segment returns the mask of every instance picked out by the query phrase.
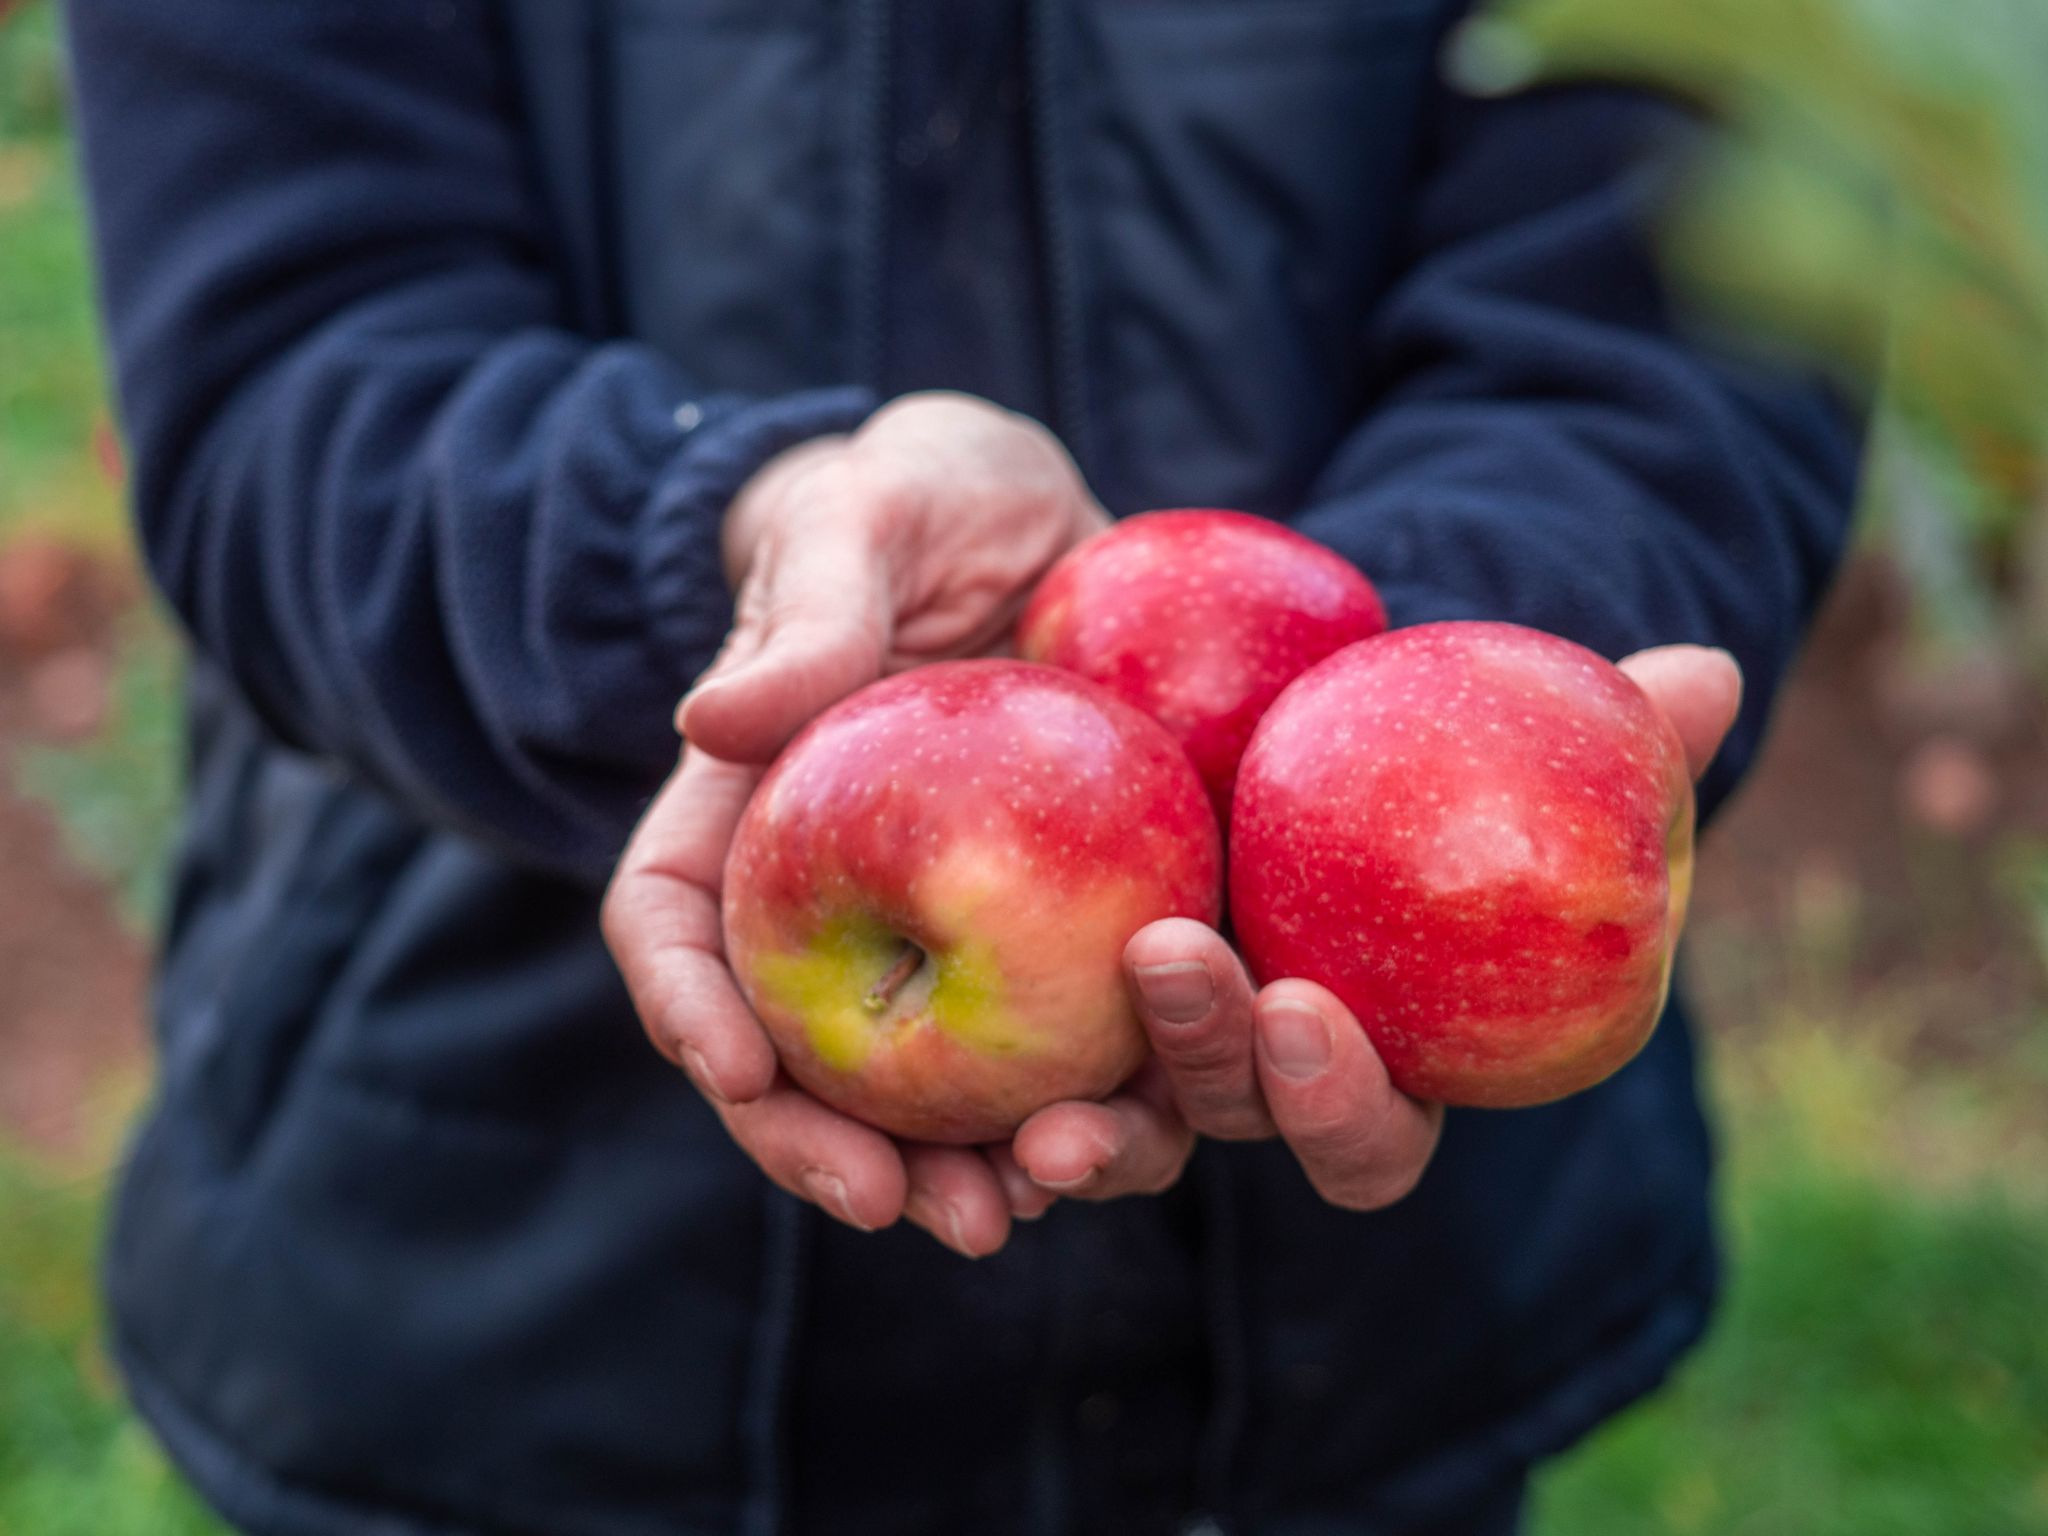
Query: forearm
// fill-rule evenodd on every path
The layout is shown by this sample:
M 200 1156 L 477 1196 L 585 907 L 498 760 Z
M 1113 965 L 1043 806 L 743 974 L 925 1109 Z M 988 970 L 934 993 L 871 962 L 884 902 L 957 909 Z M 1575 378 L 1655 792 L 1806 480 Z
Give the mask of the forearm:
M 541 218 L 529 202 L 494 34 L 481 7 L 457 6 L 442 27 L 397 0 L 346 9 L 196 0 L 173 17 L 139 0 L 77 0 L 69 12 L 109 334 L 134 459 L 136 512 L 150 566 L 199 646 L 223 666 L 283 740 L 341 761 L 426 817 L 487 838 L 512 855 L 599 877 L 673 755 L 672 706 L 721 641 L 731 615 L 718 541 L 724 504 L 757 465 L 796 439 L 858 422 L 868 402 L 844 390 L 759 402 L 707 397 L 683 365 L 641 345 L 577 336 L 562 323 Z
M 533 330 L 506 337 L 355 332 L 301 347 L 218 422 L 186 472 L 139 508 L 152 569 L 198 646 L 222 664 L 281 739 L 343 762 L 428 818 L 490 840 L 512 855 L 599 877 L 639 808 L 674 758 L 673 705 L 724 639 L 732 609 L 718 554 L 724 504 L 757 463 L 794 439 L 848 424 L 864 407 L 852 393 L 733 404 L 687 435 L 673 421 L 682 386 L 672 369 L 646 351 Z M 402 316 L 405 295 L 385 295 L 375 307 Z
M 1298 526 L 1356 560 L 1380 584 L 1396 623 L 1447 617 L 1507 618 L 1570 636 L 1612 657 L 1658 643 L 1693 640 L 1733 651 L 1750 683 L 1743 715 L 1701 793 L 1709 807 L 1725 794 L 1752 755 L 1773 693 L 1844 545 L 1853 501 L 1857 446 L 1849 413 L 1810 381 L 1735 359 L 1680 331 L 1657 280 L 1649 234 L 1671 113 L 1636 97 L 1584 90 L 1507 103 L 1446 103 L 1452 121 L 1418 208 L 1418 252 L 1370 337 L 1381 387 L 1362 425 L 1333 457 Z M 1489 208 L 1478 224 L 1458 210 Z

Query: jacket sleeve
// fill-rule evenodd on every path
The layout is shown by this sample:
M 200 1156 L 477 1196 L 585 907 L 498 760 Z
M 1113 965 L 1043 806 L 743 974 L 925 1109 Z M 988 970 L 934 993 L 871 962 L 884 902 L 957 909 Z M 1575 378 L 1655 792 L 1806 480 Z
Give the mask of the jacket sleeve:
M 1855 495 L 1859 440 L 1848 411 L 1814 383 L 1682 332 L 1659 287 L 1648 223 L 1671 172 L 1683 125 L 1673 107 L 1618 89 L 1570 88 L 1487 102 L 1443 93 L 1415 200 L 1410 253 L 1367 338 L 1375 383 L 1371 410 L 1334 455 L 1296 525 L 1355 560 L 1381 587 L 1395 623 L 1459 617 L 1508 619 L 1571 637 L 1612 658 L 1651 644 L 1691 640 L 1725 647 L 1739 659 L 1748 682 L 1742 716 L 1701 790 L 1703 812 L 1722 800 L 1755 752 L 1768 707 L 1844 545 Z
M 852 389 L 757 400 L 708 395 L 681 359 L 571 331 L 527 172 L 504 48 L 484 0 L 71 0 L 68 11 L 75 88 L 108 334 L 132 461 L 136 516 L 150 569 L 203 655 L 226 672 L 281 740 L 341 762 L 428 820 L 484 838 L 508 856 L 588 877 L 602 877 L 645 797 L 674 758 L 673 703 L 721 642 L 731 614 L 717 551 L 722 508 L 754 468 L 792 441 L 857 424 L 872 402 Z

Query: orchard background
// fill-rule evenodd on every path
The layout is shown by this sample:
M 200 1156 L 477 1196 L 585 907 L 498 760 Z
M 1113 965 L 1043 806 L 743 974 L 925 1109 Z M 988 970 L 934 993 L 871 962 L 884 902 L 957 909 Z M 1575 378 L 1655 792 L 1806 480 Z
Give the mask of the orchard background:
M 1468 81 L 1499 89 L 1545 73 L 1649 76 L 1705 100 L 1729 131 L 1672 220 L 1673 269 L 1757 333 L 1819 344 L 1850 377 L 1884 376 L 1889 402 L 1858 551 L 1782 704 L 1764 763 L 1706 841 L 1685 972 L 1703 1021 L 1723 1151 L 1732 1281 L 1716 1332 L 1667 1388 L 1543 1474 L 1538 1536 L 2048 1536 L 2048 517 L 2042 517 L 2041 434 L 2048 424 L 2048 11 L 2041 0 L 1514 0 L 1455 56 Z M 216 1532 L 128 1414 L 99 1344 L 93 1254 L 107 1174 L 147 1078 L 146 970 L 176 805 L 178 642 L 147 596 L 123 523 L 120 459 L 98 357 L 52 5 L 0 0 L 0 1536 L 185 1536 Z

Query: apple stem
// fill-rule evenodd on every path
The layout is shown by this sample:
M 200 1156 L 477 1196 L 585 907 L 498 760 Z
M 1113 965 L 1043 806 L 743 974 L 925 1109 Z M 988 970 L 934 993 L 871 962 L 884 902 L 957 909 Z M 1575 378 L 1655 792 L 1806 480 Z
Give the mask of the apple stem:
M 904 939 L 900 954 L 866 994 L 863 1000 L 865 1008 L 871 1013 L 879 1013 L 885 1010 L 926 960 L 926 953 L 913 942 Z

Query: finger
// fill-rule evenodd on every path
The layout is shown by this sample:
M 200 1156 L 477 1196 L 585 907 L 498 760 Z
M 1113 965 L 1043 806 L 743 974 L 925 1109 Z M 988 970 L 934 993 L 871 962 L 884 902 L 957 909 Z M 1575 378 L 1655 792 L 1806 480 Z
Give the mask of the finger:
M 724 960 L 719 894 L 725 852 L 760 770 L 723 763 L 690 749 L 633 834 L 604 899 L 600 927 L 651 1042 L 711 1097 L 736 1104 L 767 1093 L 777 1067 L 773 1047 L 741 997 Z
M 904 1215 L 954 1251 L 972 1260 L 997 1252 L 1008 1239 L 1011 1216 L 1009 1202 L 993 1166 L 978 1148 L 909 1143 L 901 1149 L 910 1182 Z
M 1252 989 L 1241 962 L 1217 933 L 1199 922 L 1179 917 L 1150 924 L 1131 939 L 1124 953 L 1127 984 L 1182 1116 L 1196 1133 L 1222 1139 L 1257 1139 L 1274 1135 L 1275 1128 L 1259 1086 L 1252 1053 Z
M 1399 1200 L 1414 1187 L 1434 1150 L 1442 1123 L 1442 1106 L 1413 1100 L 1393 1086 L 1375 1049 L 1348 1010 L 1323 988 L 1303 980 L 1282 980 L 1267 987 L 1256 1000 L 1258 1068 L 1267 1103 L 1280 1130 L 1318 1192 L 1331 1203 L 1354 1210 L 1377 1209 Z
M 1697 645 L 1669 645 L 1636 652 L 1618 664 L 1668 716 L 1683 744 L 1691 774 L 1696 780 L 1705 772 L 1739 713 L 1743 692 L 1743 676 L 1733 657 L 1725 650 Z
M 864 509 L 853 502 L 819 502 L 787 520 L 763 549 L 742 589 L 736 635 L 720 665 L 704 676 L 681 704 L 677 717 L 687 739 L 715 756 L 733 761 L 767 763 L 802 725 L 838 700 L 881 675 L 893 623 L 891 576 Z
M 1018 1131 L 1012 1145 L 1018 1162 L 1038 1185 L 1068 1198 L 1107 1200 L 1132 1194 L 1161 1192 L 1176 1183 L 1194 1147 L 1194 1134 L 1172 1106 L 1170 1085 L 1155 1064 L 1147 1064 L 1127 1090 L 1101 1103 L 1069 1102 L 1049 1106 L 1031 1117 Z
M 767 1092 L 750 1103 L 719 1106 L 719 1114 L 736 1142 L 778 1186 L 816 1205 L 837 1220 L 860 1230 L 871 1231 L 892 1225 L 904 1212 L 910 1184 L 903 1156 L 890 1138 L 825 1106 L 782 1076 Z
M 760 650 L 763 637 L 764 624 L 747 622 L 736 612 L 735 623 L 712 662 L 697 679 L 690 690 L 676 705 L 673 720 L 675 732 L 687 739 L 684 721 L 691 699 L 708 684 L 740 669 Z
M 1017 1162 L 1010 1147 L 998 1144 L 983 1149 L 1002 1186 L 1013 1218 L 1026 1221 L 1036 1220 L 1057 1201 L 1057 1196 L 1037 1185 Z

